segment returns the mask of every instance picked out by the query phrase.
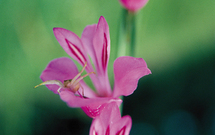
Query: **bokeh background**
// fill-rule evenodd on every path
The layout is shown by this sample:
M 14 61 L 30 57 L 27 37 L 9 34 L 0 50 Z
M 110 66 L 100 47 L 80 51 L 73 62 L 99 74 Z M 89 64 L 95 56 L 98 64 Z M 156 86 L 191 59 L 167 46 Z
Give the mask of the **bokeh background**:
M 131 135 L 199 135 L 211 135 L 215 134 L 215 0 L 197 0 L 193 1 L 183 0 L 178 1 L 170 0 L 150 0 L 145 8 L 139 11 L 136 19 L 136 52 L 135 56 L 144 58 L 153 73 L 140 79 L 138 88 L 133 95 L 124 98 L 124 107 L 123 116 L 128 114 L 132 117 L 133 123 L 131 131 Z M 0 112 L 0 134 L 5 135 L 36 135 L 59 134 L 66 135 L 71 134 L 75 135 L 88 134 L 91 121 L 80 109 L 69 108 L 60 98 L 44 86 L 34 89 L 33 87 L 41 82 L 39 77 L 42 71 L 50 61 L 56 58 L 64 56 L 68 57 L 55 38 L 52 31 L 53 27 L 60 27 L 68 29 L 80 36 L 85 26 L 91 24 L 97 23 L 100 16 L 104 16 L 109 24 L 111 41 L 111 56 L 109 66 L 109 77 L 113 85 L 113 62 L 116 56 L 118 28 L 123 9 L 117 0 L 60 0 L 56 1 L 50 0 L 0 0 Z

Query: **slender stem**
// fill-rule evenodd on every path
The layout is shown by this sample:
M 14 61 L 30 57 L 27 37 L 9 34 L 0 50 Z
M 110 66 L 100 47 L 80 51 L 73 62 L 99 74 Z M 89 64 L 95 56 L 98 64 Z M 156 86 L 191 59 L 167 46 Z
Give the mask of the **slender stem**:
M 124 9 L 123 8 L 122 16 L 120 21 L 119 30 L 118 37 L 119 35 L 118 40 L 118 44 L 117 57 L 126 55 L 126 45 L 127 47 L 126 43 L 127 45 L 126 40 L 126 27 L 127 21 L 126 21 L 127 19 L 126 18 L 128 11 Z
M 121 20 L 119 28 L 119 32 L 118 43 L 117 57 L 129 55 L 130 56 L 134 56 L 135 54 L 135 25 L 135 13 L 129 11 L 125 9 L 123 9 L 122 17 Z M 120 107 L 121 115 L 123 111 L 123 102 Z M 119 96 L 121 97 L 119 98 L 123 100 L 123 96 Z
M 130 31 L 129 35 L 130 39 L 130 56 L 134 56 L 135 54 L 135 46 L 136 48 L 135 44 L 136 30 L 136 26 L 135 28 L 136 24 L 135 26 L 136 21 L 136 17 L 134 13 L 133 12 L 129 12 L 130 20 L 130 28 L 129 33 Z
M 134 56 L 135 52 L 135 34 L 136 30 L 135 26 L 135 16 L 136 14 L 132 12 L 126 11 L 128 10 L 123 9 L 123 12 L 119 28 L 119 32 L 118 43 L 117 57 L 122 56 L 127 56 L 125 55 Z

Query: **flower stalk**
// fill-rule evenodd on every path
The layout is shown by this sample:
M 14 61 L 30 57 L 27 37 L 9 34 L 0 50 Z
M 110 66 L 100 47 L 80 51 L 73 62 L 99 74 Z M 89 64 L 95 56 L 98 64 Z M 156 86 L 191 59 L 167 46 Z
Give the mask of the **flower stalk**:
M 136 23 L 136 16 L 135 12 L 132 12 L 125 9 L 123 9 L 122 17 L 121 20 L 119 28 L 118 46 L 117 57 L 122 56 L 127 56 L 125 55 L 134 56 L 135 54 L 135 41 Z
M 117 57 L 124 56 L 134 56 L 135 54 L 135 40 L 136 24 L 136 16 L 135 12 L 130 11 L 125 9 L 123 9 L 121 20 L 119 28 L 118 46 Z M 120 106 L 120 111 L 122 115 L 123 109 L 123 103 Z M 120 96 L 120 99 L 123 101 L 123 96 Z

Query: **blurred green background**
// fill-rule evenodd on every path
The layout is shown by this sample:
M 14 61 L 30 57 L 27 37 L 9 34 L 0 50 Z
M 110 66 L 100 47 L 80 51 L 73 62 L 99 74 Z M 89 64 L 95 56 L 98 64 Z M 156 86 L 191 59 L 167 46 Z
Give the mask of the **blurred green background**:
M 145 8 L 138 12 L 137 17 L 136 57 L 140 57 L 144 58 L 152 72 L 151 75 L 143 77 L 139 82 L 139 86 L 133 95 L 125 98 L 124 103 L 124 115 L 128 114 L 132 117 L 133 123 L 131 131 L 131 135 L 141 134 L 152 135 L 196 135 L 215 134 L 215 0 L 209 0 L 204 1 L 200 0 L 191 1 L 183 0 L 177 1 L 169 0 L 150 0 Z M 37 84 L 41 83 L 39 76 L 48 63 L 55 58 L 64 56 L 68 57 L 55 38 L 52 31 L 53 27 L 60 27 L 68 29 L 80 36 L 85 26 L 91 24 L 97 23 L 100 16 L 104 16 L 109 24 L 111 41 L 111 56 L 109 66 L 109 77 L 113 85 L 113 62 L 116 54 L 118 29 L 122 8 L 117 0 L 60 0 L 56 1 L 50 0 L 0 0 L 0 84 L 1 88 L 0 101 L 0 134 L 5 135 L 29 135 L 64 134 L 88 134 L 91 121 L 80 109 L 76 109 L 68 108 L 66 104 L 60 100 L 59 96 L 54 94 L 45 87 L 33 88 Z

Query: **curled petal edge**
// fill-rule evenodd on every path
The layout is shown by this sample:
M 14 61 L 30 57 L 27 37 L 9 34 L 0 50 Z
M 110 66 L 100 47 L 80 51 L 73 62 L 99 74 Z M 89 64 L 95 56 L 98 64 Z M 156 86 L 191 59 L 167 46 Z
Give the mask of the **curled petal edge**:
M 122 95 L 125 96 L 132 94 L 137 87 L 138 81 L 140 78 L 146 75 L 151 74 L 151 72 L 148 68 L 146 62 L 141 58 L 136 58 L 128 56 L 124 56 L 117 58 L 114 63 L 114 76 L 115 82 L 114 86 L 113 97 L 118 97 Z

